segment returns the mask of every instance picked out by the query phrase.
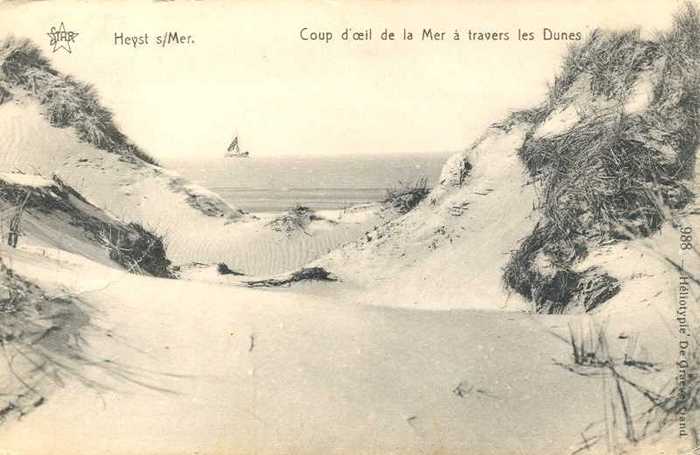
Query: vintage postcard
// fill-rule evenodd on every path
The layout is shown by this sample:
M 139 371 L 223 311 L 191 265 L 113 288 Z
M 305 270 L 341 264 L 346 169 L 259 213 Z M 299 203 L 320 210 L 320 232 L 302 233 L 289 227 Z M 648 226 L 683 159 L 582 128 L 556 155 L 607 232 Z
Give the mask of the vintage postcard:
M 700 242 L 700 191 L 697 156 L 700 149 L 700 4 L 695 0 L 496 1 L 185 0 L 181 1 L 8 1 L 0 4 L 0 455 L 449 454 L 501 455 L 700 454 Z

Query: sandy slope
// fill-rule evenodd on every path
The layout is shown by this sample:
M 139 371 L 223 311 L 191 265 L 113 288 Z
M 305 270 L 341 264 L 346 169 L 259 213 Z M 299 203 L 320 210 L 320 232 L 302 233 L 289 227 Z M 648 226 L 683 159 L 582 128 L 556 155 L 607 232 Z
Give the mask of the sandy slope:
M 440 183 L 418 207 L 404 216 L 379 226 L 362 239 L 344 246 L 315 262 L 362 290 L 353 301 L 370 304 L 387 304 L 386 296 L 391 296 L 389 304 L 402 307 L 439 309 L 452 308 L 505 309 L 521 310 L 529 307 L 519 295 L 504 292 L 503 269 L 510 255 L 532 231 L 534 224 L 543 218 L 540 183 L 532 183 L 518 153 L 527 137 L 550 138 L 568 134 L 585 120 L 623 111 L 629 115 L 650 110 L 655 78 L 659 78 L 658 66 L 640 73 L 626 97 L 619 100 L 593 93 L 592 76 L 584 72 L 574 80 L 555 109 L 535 125 L 533 115 L 516 115 L 492 127 L 467 151 L 451 157 L 443 169 Z M 668 337 L 666 326 L 674 319 L 679 274 L 666 259 L 682 260 L 679 241 L 680 234 L 668 221 L 661 231 L 647 239 L 590 247 L 590 256 L 575 266 L 580 273 L 593 265 L 617 278 L 623 291 L 602 308 L 601 320 L 614 319 L 617 333 L 645 333 L 650 345 L 659 347 L 657 341 Z M 678 222 L 699 232 L 697 200 L 687 211 L 691 214 Z M 685 260 L 697 274 L 698 257 L 686 254 Z M 677 151 L 666 145 L 664 149 L 670 158 L 677 155 Z M 636 318 L 630 318 L 630 312 L 639 312 Z M 677 215 L 667 213 L 668 220 Z M 696 195 L 698 169 L 696 165 Z
M 568 361 L 568 347 L 545 324 L 561 332 L 564 319 L 467 311 L 427 312 L 349 305 L 292 293 L 240 289 L 209 284 L 138 277 L 73 257 L 56 260 L 21 250 L 10 252 L 12 268 L 50 288 L 63 287 L 80 296 L 92 318 L 92 327 L 86 331 L 87 356 L 95 361 L 79 370 L 83 380 L 92 379 L 104 390 L 86 386 L 72 376 L 40 408 L 23 419 L 0 427 L 1 447 L 10 453 L 35 454 L 82 453 L 355 453 L 453 451 L 476 453 L 560 453 L 575 440 L 579 431 L 600 416 L 599 381 L 574 375 L 553 364 L 553 359 Z M 460 385 L 462 398 L 454 391 Z
M 372 290 L 357 299 L 364 303 L 378 303 L 409 307 L 422 307 L 435 309 L 460 308 L 502 309 L 508 304 L 510 309 L 525 309 L 524 303 L 515 296 L 510 297 L 504 292 L 501 282 L 502 270 L 510 251 L 532 229 L 535 188 L 526 181 L 517 153 L 528 127 L 524 125 L 508 130 L 493 128 L 470 150 L 452 157 L 443 170 L 441 182 L 419 206 L 405 216 L 377 228 L 362 240 L 348 245 L 316 262 L 337 274 L 345 281 Z M 380 298 L 384 295 L 392 295 L 391 302 Z M 467 172 L 465 166 L 472 166 Z
M 12 200 L 11 195 L 15 192 L 23 198 L 28 191 L 30 195 L 22 217 L 20 242 L 32 244 L 36 250 L 45 254 L 47 248 L 80 255 L 105 265 L 122 267 L 109 258 L 109 252 L 99 240 L 96 231 L 101 226 L 106 230 L 113 229 L 128 232 L 127 226 L 78 197 L 62 184 L 32 174 L 0 173 L 0 191 L 8 191 L 8 197 L 0 197 L 0 235 L 4 244 L 7 239 L 8 220 L 16 214 L 18 201 Z
M 577 267 L 582 270 L 590 266 L 600 266 L 623 283 L 621 292 L 605 304 L 595 316 L 597 320 L 608 325 L 610 332 L 638 338 L 640 343 L 652 358 L 663 361 L 676 361 L 678 354 L 677 344 L 680 337 L 678 331 L 679 289 L 682 275 L 700 277 L 700 256 L 697 251 L 681 249 L 681 229 L 691 228 L 695 246 L 700 232 L 700 200 L 696 199 L 676 218 L 676 227 L 670 223 L 665 224 L 661 231 L 647 238 L 601 247 L 591 252 L 590 257 Z M 697 325 L 698 312 L 695 304 L 700 294 L 700 286 L 691 280 L 684 280 L 691 289 L 689 301 L 689 316 L 693 327 Z M 700 194 L 700 161 L 695 162 L 695 194 Z M 681 273 L 673 263 L 682 266 L 685 272 Z
M 0 171 L 18 171 L 50 177 L 55 174 L 97 206 L 127 222 L 137 222 L 166 236 L 169 259 L 175 263 L 202 262 L 226 262 L 231 268 L 251 274 L 270 274 L 294 269 L 328 252 L 339 245 L 356 237 L 379 221 L 378 215 L 365 216 L 358 220 L 349 218 L 331 226 L 317 222 L 306 232 L 290 236 L 273 231 L 266 225 L 267 221 L 243 214 L 207 190 L 189 182 L 171 171 L 144 163 L 137 159 L 130 161 L 77 140 L 75 133 L 71 128 L 62 129 L 51 127 L 43 116 L 40 106 L 30 98 L 16 94 L 15 100 L 0 107 Z

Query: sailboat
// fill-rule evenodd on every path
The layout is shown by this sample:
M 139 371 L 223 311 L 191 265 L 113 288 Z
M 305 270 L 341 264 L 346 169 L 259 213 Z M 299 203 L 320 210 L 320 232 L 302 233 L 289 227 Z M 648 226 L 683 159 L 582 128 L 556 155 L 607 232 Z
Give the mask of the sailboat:
M 240 150 L 238 137 L 236 135 L 228 147 L 226 152 L 224 156 L 227 158 L 244 158 L 249 157 L 249 152 Z

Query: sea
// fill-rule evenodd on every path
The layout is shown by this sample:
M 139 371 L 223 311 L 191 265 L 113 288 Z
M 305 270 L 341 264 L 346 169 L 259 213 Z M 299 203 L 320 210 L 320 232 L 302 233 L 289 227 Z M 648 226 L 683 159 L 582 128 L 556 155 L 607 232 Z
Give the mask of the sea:
M 401 184 L 412 184 L 425 177 L 432 186 L 438 179 L 443 165 L 451 153 L 426 153 L 424 154 L 354 156 L 302 157 L 267 157 L 227 158 L 198 162 L 175 162 L 166 164 L 183 176 L 217 193 L 228 202 L 249 212 L 281 212 L 297 205 L 303 205 L 316 210 L 342 209 L 356 204 L 384 200 L 388 189 Z

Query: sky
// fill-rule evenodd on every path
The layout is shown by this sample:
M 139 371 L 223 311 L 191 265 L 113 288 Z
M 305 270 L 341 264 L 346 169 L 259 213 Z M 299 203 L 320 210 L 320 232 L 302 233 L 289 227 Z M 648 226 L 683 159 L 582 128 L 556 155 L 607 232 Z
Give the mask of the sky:
M 666 28 L 680 1 L 444 1 L 323 1 L 91 2 L 13 2 L 0 5 L 0 36 L 10 34 L 35 40 L 57 69 L 96 86 L 105 105 L 114 111 L 119 128 L 146 151 L 162 161 L 219 159 L 236 133 L 243 148 L 256 157 L 443 152 L 465 149 L 486 127 L 511 111 L 539 103 L 570 41 L 544 41 L 542 28 L 586 34 L 596 27 L 620 29 L 641 25 L 648 33 Z M 53 53 L 47 33 L 62 22 L 77 35 L 69 53 L 62 49 Z M 159 48 L 155 36 L 170 31 L 192 36 L 193 43 Z M 509 41 L 468 41 L 464 32 L 509 32 Z M 372 41 L 342 41 L 341 32 L 347 28 L 373 31 Z M 149 46 L 115 45 L 115 34 L 129 36 L 149 35 Z M 308 31 L 334 33 L 331 42 L 301 40 L 300 30 L 306 27 Z M 422 28 L 448 32 L 444 41 L 420 40 Z M 535 32 L 537 40 L 528 42 L 517 40 L 518 29 Z M 417 34 L 413 42 L 399 39 L 404 28 Z M 395 41 L 380 40 L 384 28 L 396 32 Z M 461 41 L 452 40 L 454 29 L 460 30 Z

